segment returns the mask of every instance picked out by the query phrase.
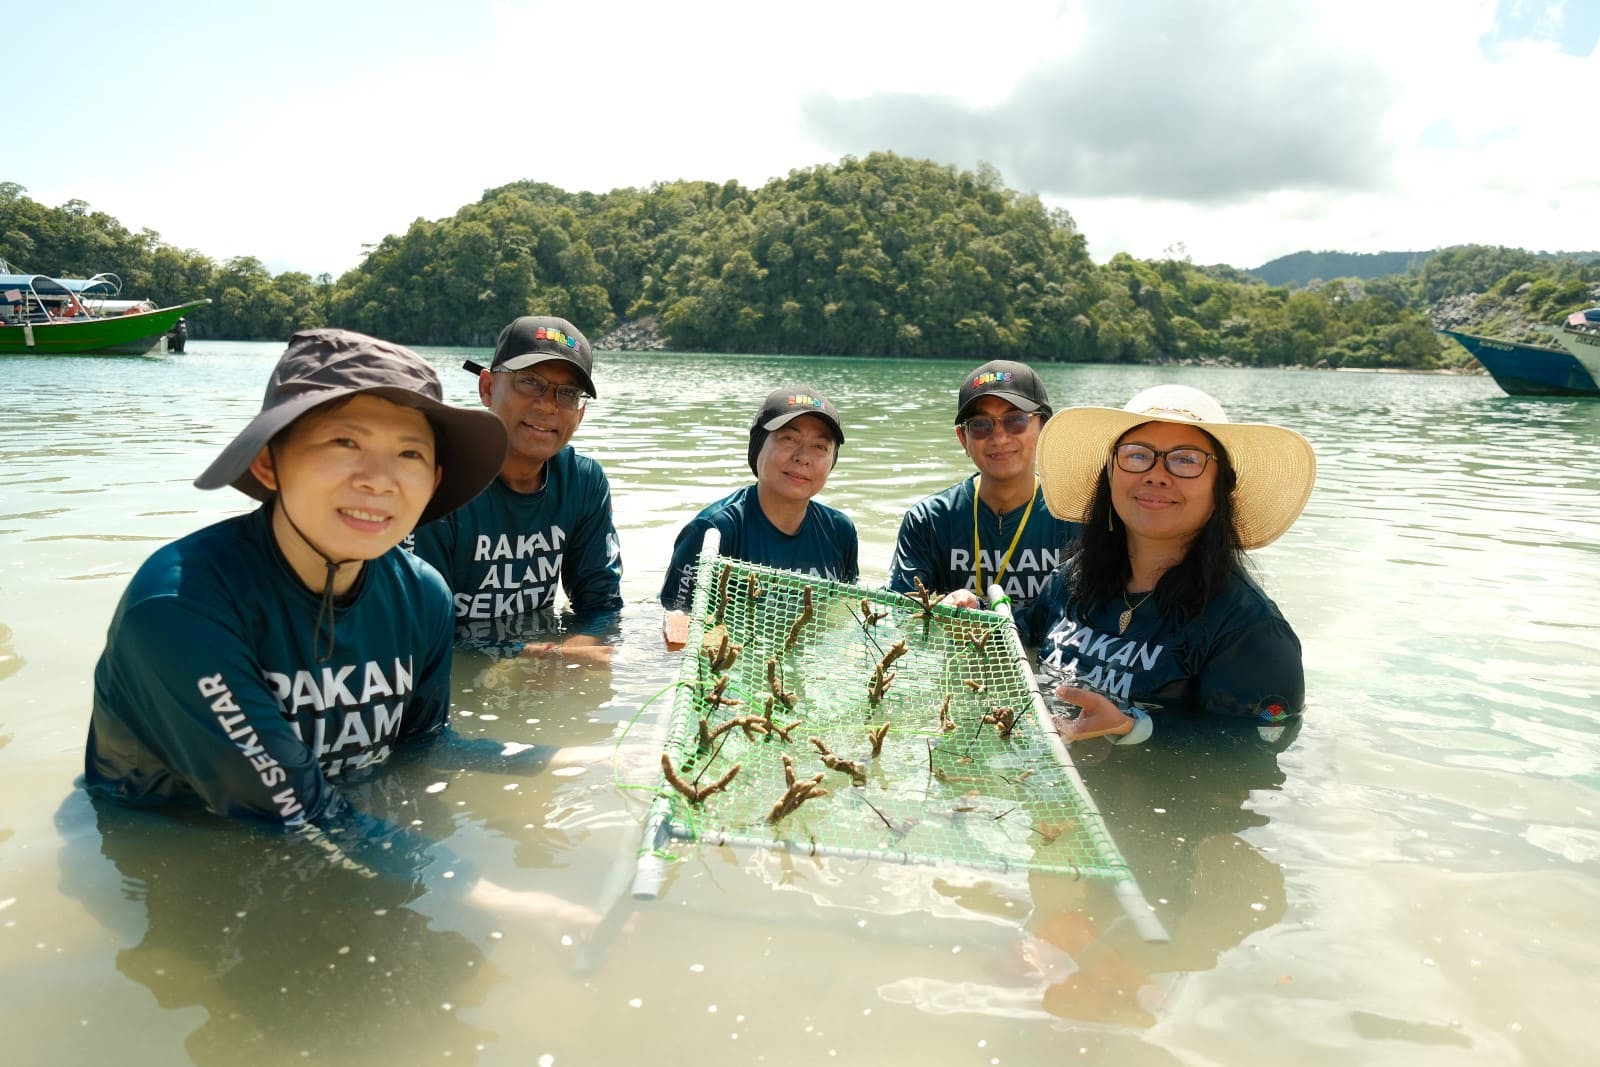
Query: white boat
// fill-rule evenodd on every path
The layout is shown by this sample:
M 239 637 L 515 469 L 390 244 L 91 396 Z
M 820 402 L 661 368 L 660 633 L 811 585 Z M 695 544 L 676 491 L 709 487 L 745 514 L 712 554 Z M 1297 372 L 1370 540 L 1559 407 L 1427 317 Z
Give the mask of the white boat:
M 1600 382 L 1600 306 L 1572 313 L 1555 332 L 1556 337 L 1563 347 L 1588 370 L 1591 376 Z

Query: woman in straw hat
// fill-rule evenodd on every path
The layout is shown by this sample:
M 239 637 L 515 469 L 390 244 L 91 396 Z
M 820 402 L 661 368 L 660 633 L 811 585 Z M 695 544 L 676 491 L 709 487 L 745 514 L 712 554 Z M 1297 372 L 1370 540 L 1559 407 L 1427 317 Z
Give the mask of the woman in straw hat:
M 272 373 L 260 411 L 195 482 L 201 490 L 231 485 L 263 506 L 193 533 L 159 550 L 137 570 L 115 612 L 96 672 L 85 762 L 85 785 L 96 796 L 149 806 L 201 809 L 295 832 L 335 859 L 378 870 L 392 869 L 409 850 L 393 847 L 403 832 L 357 812 L 334 783 L 343 775 L 385 761 L 396 746 L 436 737 L 448 729 L 454 613 L 450 594 L 438 572 L 395 546 L 419 523 L 443 516 L 473 498 L 500 470 L 507 448 L 506 430 L 493 412 L 448 406 L 432 366 L 406 348 L 349 331 L 320 328 L 295 334 Z M 501 768 L 513 762 L 498 742 L 481 751 L 457 738 L 450 752 Z M 535 748 L 521 754 L 529 770 L 551 764 L 557 750 Z M 583 750 L 567 749 L 561 762 L 590 758 Z M 484 883 L 482 891 L 503 898 L 506 892 Z
M 1069 679 L 1056 693 L 1083 711 L 1060 728 L 1069 741 L 1111 735 L 1120 743 L 1140 743 L 1152 733 L 1148 712 L 1201 712 L 1275 724 L 1301 713 L 1304 689 L 1300 642 L 1278 609 L 1247 573 L 1245 551 L 1269 544 L 1285 532 L 1301 513 L 1313 486 L 1316 460 L 1310 444 L 1295 432 L 1275 426 L 1229 422 L 1218 401 L 1191 386 L 1161 385 L 1136 394 L 1123 410 L 1080 406 L 1057 413 L 1042 431 L 1038 451 L 1044 497 L 1052 514 L 1083 523 L 1073 556 L 1055 572 L 1030 610 L 1032 633 L 1041 634 L 1040 667 Z

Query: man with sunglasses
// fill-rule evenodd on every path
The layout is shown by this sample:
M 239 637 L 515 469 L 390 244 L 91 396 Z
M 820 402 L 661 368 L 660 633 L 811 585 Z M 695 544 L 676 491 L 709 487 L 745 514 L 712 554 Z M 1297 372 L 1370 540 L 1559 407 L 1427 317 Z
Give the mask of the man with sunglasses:
M 986 598 L 989 586 L 998 583 L 1009 597 L 1020 626 L 1026 617 L 1023 611 L 1064 557 L 1066 544 L 1077 536 L 1078 524 L 1053 517 L 1044 504 L 1035 472 L 1035 452 L 1041 428 L 1052 412 L 1045 386 L 1031 368 L 1019 362 L 996 360 L 980 366 L 965 377 L 959 391 L 955 435 L 977 470 L 975 474 L 917 503 L 903 518 L 889 572 L 889 589 L 899 592 L 915 592 L 917 578 L 934 593 L 946 594 L 959 589 L 974 590 L 978 598 Z M 1025 646 L 1031 636 L 1021 633 Z
M 454 594 L 458 639 L 485 648 L 516 648 L 523 656 L 577 651 L 601 659 L 602 642 L 587 634 L 573 634 L 560 641 L 549 640 L 548 612 L 556 606 L 558 580 L 585 630 L 599 630 L 622 605 L 620 586 L 622 565 L 607 476 L 595 460 L 577 453 L 569 444 L 596 393 L 592 377 L 592 347 L 567 319 L 523 315 L 501 330 L 489 368 L 468 360 L 463 366 L 477 375 L 480 401 L 502 419 L 511 442 L 500 476 L 464 508 L 417 531 L 413 550 L 443 573 Z

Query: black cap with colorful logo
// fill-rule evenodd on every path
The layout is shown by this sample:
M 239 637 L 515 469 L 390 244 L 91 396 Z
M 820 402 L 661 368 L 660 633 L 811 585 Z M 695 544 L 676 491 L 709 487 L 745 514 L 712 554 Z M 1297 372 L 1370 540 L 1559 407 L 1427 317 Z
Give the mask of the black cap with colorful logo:
M 1043 419 L 1048 419 L 1052 412 L 1045 386 L 1032 369 L 1023 363 L 1004 360 L 996 360 L 984 364 L 966 376 L 960 388 L 955 423 L 959 425 L 969 414 L 968 410 L 974 401 L 989 395 L 997 396 L 1025 412 L 1041 411 Z
M 803 415 L 814 415 L 827 424 L 837 444 L 842 446 L 845 439 L 836 408 L 818 389 L 808 384 L 795 383 L 783 386 L 769 394 L 751 425 L 748 460 L 752 473 L 756 472 L 756 460 L 768 435 Z M 838 452 L 836 447 L 834 457 L 836 464 Z
M 584 389 L 592 398 L 597 396 L 592 377 L 593 358 L 590 342 L 566 319 L 552 316 L 522 316 L 509 323 L 499 335 L 490 369 L 521 370 L 552 359 L 567 362 L 575 368 Z M 465 367 L 476 374 L 483 369 L 479 364 L 469 362 Z

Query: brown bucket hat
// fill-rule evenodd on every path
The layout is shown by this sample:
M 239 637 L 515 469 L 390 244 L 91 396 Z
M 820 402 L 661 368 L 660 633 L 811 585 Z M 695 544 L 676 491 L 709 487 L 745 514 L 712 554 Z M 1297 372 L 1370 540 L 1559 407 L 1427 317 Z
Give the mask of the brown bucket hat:
M 403 346 L 344 329 L 324 328 L 295 333 L 269 379 L 260 412 L 193 483 L 204 491 L 230 485 L 256 500 L 267 501 L 274 495 L 248 470 L 251 462 L 274 436 L 318 405 L 359 393 L 368 393 L 423 412 L 435 432 L 437 461 L 442 471 L 441 481 L 419 520 L 419 526 L 449 513 L 474 498 L 500 472 L 508 449 L 507 433 L 499 417 L 487 409 L 467 409 L 445 404 L 438 375 L 422 357 Z

